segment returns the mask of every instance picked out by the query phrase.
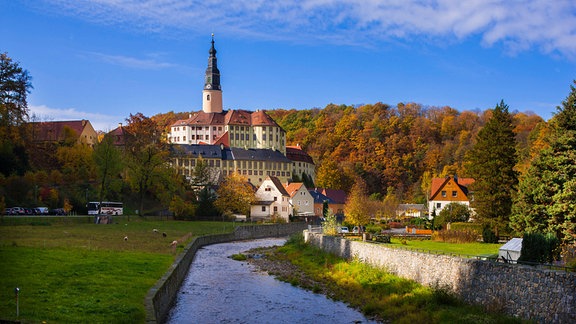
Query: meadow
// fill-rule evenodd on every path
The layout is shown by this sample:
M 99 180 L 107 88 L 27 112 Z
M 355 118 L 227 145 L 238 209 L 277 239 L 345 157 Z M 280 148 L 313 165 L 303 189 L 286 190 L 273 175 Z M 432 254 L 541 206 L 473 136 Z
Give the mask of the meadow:
M 132 217 L 129 222 L 126 217 L 118 217 L 114 224 L 101 225 L 70 219 L 37 218 L 17 223 L 4 218 L 0 224 L 0 320 L 18 320 L 24 323 L 52 322 L 61 323 L 141 323 L 145 320 L 144 299 L 148 291 L 171 265 L 176 256 L 193 237 L 208 234 L 231 232 L 235 225 L 231 223 L 211 222 L 150 221 Z M 16 316 L 16 300 L 14 290 L 19 287 L 19 317 Z
M 5 218 L 0 221 L 0 320 L 18 320 L 24 323 L 141 323 L 145 320 L 144 299 L 148 291 L 171 265 L 176 256 L 193 237 L 201 235 L 230 232 L 239 224 L 220 222 L 192 222 L 148 220 L 132 216 L 129 221 L 127 217 L 116 217 L 114 224 L 93 224 L 90 218 L 58 218 L 34 217 L 11 219 Z M 434 300 L 446 296 L 423 287 L 411 288 L 414 284 L 403 280 L 386 278 L 397 283 L 385 289 L 394 289 L 386 300 L 396 300 L 391 304 L 382 304 L 389 311 L 379 314 L 389 318 L 406 319 L 389 309 L 392 305 L 402 314 L 406 313 L 436 320 L 446 316 L 446 307 L 440 307 L 442 315 L 416 312 L 410 304 L 422 304 L 429 308 L 436 308 Z M 393 240 L 391 246 L 429 250 L 439 250 L 447 253 L 478 254 L 497 253 L 498 245 L 474 244 L 453 244 L 429 241 L 413 241 Z M 358 263 L 336 262 L 328 267 L 339 271 L 335 276 L 344 276 L 337 280 L 345 283 L 338 289 L 341 295 L 359 296 L 353 283 L 356 279 L 343 275 L 342 267 L 351 267 L 347 272 L 359 273 L 376 278 L 380 277 Z M 320 279 L 330 283 L 326 269 L 311 267 L 309 257 L 321 266 L 333 257 L 325 256 L 318 262 L 319 251 L 305 253 L 295 251 L 290 258 L 301 267 L 317 271 Z M 369 313 L 378 312 L 380 296 L 368 294 L 361 302 Z M 16 316 L 16 302 L 14 290 L 17 286 L 20 290 L 19 297 L 19 317 Z M 373 283 L 367 286 L 381 287 L 383 283 Z M 461 309 L 458 305 L 448 309 Z

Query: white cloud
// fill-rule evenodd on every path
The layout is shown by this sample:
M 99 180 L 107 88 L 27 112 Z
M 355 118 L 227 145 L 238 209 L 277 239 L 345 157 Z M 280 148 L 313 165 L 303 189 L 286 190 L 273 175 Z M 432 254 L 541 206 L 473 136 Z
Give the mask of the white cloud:
M 160 69 L 176 67 L 178 65 L 174 64 L 160 61 L 153 57 L 145 58 L 140 58 L 118 55 L 112 55 L 100 53 L 91 52 L 87 54 L 95 58 L 104 62 L 125 67 L 139 69 L 151 69 L 155 70 Z
M 431 42 L 459 41 L 474 36 L 480 36 L 484 45 L 502 44 L 511 52 L 535 48 L 545 53 L 559 53 L 569 57 L 576 57 L 576 3 L 572 0 L 529 0 L 525 1 L 491 0 L 306 0 L 299 1 L 285 0 L 270 1 L 264 0 L 108 0 L 45 0 L 44 9 L 76 16 L 96 23 L 111 24 L 142 31 L 157 32 L 168 30 L 186 33 L 205 33 L 214 32 L 231 34 L 236 36 L 350 44 L 369 43 L 393 40 L 409 41 L 422 39 Z
M 62 109 L 58 108 L 51 108 L 44 105 L 34 106 L 36 105 L 28 105 L 29 111 L 32 121 L 57 121 L 80 120 L 82 119 L 89 120 L 96 131 L 100 130 L 106 132 L 116 128 L 120 122 L 124 122 L 124 118 L 117 116 L 106 115 L 95 113 L 85 112 L 79 111 L 73 108 Z

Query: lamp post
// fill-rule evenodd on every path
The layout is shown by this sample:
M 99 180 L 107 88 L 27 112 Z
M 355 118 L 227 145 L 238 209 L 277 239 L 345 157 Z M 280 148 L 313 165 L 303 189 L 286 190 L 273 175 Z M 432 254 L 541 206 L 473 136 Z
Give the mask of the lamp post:
M 16 317 L 19 317 L 19 289 L 17 286 L 14 290 L 15 294 L 16 304 Z

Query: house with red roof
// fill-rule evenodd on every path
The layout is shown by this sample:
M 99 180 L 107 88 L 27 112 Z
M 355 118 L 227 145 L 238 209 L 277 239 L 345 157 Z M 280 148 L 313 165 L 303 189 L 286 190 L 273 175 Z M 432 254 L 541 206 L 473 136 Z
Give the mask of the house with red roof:
M 298 182 L 294 182 L 285 185 L 286 190 L 290 196 L 290 201 L 291 213 L 293 217 L 298 217 L 306 221 L 314 215 L 314 199 L 308 190 L 303 183 Z
M 437 215 L 447 205 L 455 202 L 470 206 L 470 201 L 472 198 L 472 194 L 469 189 L 469 185 L 476 181 L 472 178 L 459 178 L 456 176 L 447 176 L 443 178 L 432 178 L 431 191 L 428 208 L 430 217 L 432 217 L 434 211 Z
M 279 178 L 271 176 L 266 178 L 259 187 L 255 193 L 256 201 L 251 207 L 250 214 L 252 221 L 263 220 L 268 220 L 276 218 L 280 218 L 288 222 L 291 211 L 290 204 L 290 196 L 285 187 L 282 183 Z
M 74 120 L 72 121 L 54 121 L 34 122 L 30 123 L 32 131 L 32 140 L 36 143 L 63 143 L 68 140 L 72 140 L 77 143 L 83 143 L 93 147 L 98 141 L 98 135 L 91 124 L 88 120 Z

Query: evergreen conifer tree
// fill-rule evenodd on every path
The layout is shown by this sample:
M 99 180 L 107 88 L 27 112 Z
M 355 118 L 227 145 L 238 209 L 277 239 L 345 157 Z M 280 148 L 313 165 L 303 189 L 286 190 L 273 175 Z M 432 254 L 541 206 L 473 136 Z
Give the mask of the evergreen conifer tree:
M 467 156 L 466 163 L 466 169 L 470 177 L 474 178 L 475 182 L 471 185 L 472 197 L 471 206 L 475 211 L 475 218 L 485 225 L 493 229 L 498 237 L 498 228 L 508 224 L 512 205 L 512 196 L 518 183 L 518 175 L 514 168 L 517 162 L 516 145 L 515 135 L 513 131 L 512 117 L 508 110 L 508 106 L 502 100 L 494 109 L 490 119 L 478 134 L 477 142 Z
M 550 122 L 554 129 L 549 139 L 550 146 L 541 151 L 532 161 L 528 169 L 520 181 L 518 194 L 514 201 L 513 212 L 511 218 L 511 227 L 520 233 L 553 233 L 563 243 L 570 242 L 576 238 L 576 210 L 574 206 L 576 198 L 576 88 L 571 85 L 571 92 L 563 103 L 561 107 L 557 107 L 557 113 Z

